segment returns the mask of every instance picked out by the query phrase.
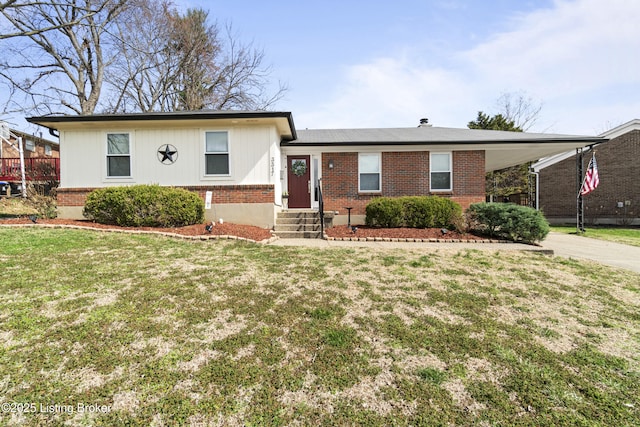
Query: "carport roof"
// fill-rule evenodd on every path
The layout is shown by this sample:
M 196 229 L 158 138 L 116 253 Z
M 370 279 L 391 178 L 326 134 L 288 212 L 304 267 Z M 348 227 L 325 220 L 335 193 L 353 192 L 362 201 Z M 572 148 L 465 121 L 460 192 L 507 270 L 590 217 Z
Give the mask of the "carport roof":
M 361 150 L 368 146 L 375 147 L 381 151 L 389 151 L 409 146 L 427 146 L 430 151 L 445 150 L 450 151 L 481 150 L 485 151 L 486 170 L 490 171 L 524 163 L 577 148 L 599 144 L 608 141 L 605 137 L 577 135 L 536 133 L 422 126 L 413 128 L 374 128 L 352 129 L 327 129 L 297 130 L 297 139 L 290 141 L 283 141 L 281 145 L 285 147 L 325 147 L 341 151 L 350 146 Z

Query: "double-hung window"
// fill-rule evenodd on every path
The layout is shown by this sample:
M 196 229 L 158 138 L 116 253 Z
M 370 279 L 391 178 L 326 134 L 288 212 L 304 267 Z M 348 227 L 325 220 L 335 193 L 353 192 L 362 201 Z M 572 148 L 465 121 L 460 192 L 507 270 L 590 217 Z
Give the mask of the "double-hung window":
M 228 132 L 224 131 L 209 131 L 205 133 L 205 175 L 229 175 L 230 171 L 229 162 L 229 147 Z
M 452 191 L 452 157 L 451 153 L 430 153 L 430 191 Z
M 381 192 L 381 153 L 360 153 L 358 158 L 359 180 L 359 192 Z
M 107 136 L 107 177 L 131 177 L 131 155 L 130 138 L 128 133 L 109 133 Z

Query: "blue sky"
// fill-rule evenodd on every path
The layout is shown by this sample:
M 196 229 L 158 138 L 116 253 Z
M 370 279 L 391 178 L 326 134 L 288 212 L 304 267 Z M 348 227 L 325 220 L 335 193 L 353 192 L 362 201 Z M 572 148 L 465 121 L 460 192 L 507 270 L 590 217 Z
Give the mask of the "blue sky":
M 297 128 L 415 127 L 421 117 L 428 117 L 434 126 L 464 127 L 481 110 L 491 114 L 499 112 L 496 101 L 501 94 L 521 92 L 543 106 L 539 120 L 530 131 L 582 134 L 596 134 L 640 116 L 640 0 L 549 0 L 527 1 L 499 0 L 408 0 L 382 1 L 328 0 L 317 2 L 282 0 L 267 1 L 217 0 L 176 0 L 179 7 L 203 7 L 221 25 L 230 22 L 242 41 L 251 42 L 265 51 L 266 62 L 272 65 L 272 78 L 287 83 L 290 89 L 276 109 L 292 112 Z

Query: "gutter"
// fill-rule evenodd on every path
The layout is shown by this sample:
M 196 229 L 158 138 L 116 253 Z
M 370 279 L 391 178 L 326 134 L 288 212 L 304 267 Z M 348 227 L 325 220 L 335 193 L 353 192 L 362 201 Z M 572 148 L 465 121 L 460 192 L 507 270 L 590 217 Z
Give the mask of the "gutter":
M 124 121 L 134 122 L 138 121 L 189 120 L 238 119 L 254 119 L 283 118 L 287 119 L 293 140 L 297 139 L 297 134 L 291 112 L 263 111 L 213 111 L 203 110 L 201 111 L 179 112 L 158 112 L 148 113 L 114 114 L 80 115 L 72 116 L 66 115 L 52 116 L 27 117 L 26 122 L 33 123 L 48 128 L 50 132 L 53 136 L 58 136 L 51 132 L 59 130 L 57 128 L 41 124 L 44 123 L 79 123 Z
M 348 146 L 370 146 L 393 145 L 399 146 L 414 145 L 445 145 L 460 144 L 464 145 L 495 144 L 501 145 L 512 144 L 545 143 L 551 144 L 562 142 L 584 142 L 586 146 L 597 145 L 608 141 L 608 138 L 593 137 L 595 138 L 573 138 L 551 139 L 542 139 L 538 138 L 534 139 L 494 140 L 445 140 L 423 141 L 410 141 L 406 140 L 398 141 L 351 141 L 329 142 L 298 142 L 294 140 L 281 142 L 281 146 L 290 147 L 325 147 Z

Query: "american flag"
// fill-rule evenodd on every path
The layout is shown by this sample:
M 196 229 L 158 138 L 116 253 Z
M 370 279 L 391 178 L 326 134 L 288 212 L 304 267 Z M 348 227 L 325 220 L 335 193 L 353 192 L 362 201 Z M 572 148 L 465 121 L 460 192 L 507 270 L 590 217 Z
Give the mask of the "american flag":
M 599 182 L 599 177 L 595 154 L 594 154 L 591 159 L 589 163 L 585 177 L 583 182 L 580 194 L 583 195 L 589 194 L 591 192 L 598 186 Z

